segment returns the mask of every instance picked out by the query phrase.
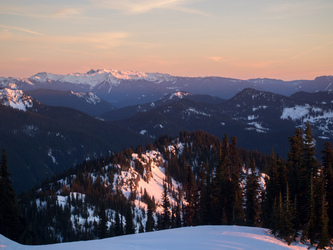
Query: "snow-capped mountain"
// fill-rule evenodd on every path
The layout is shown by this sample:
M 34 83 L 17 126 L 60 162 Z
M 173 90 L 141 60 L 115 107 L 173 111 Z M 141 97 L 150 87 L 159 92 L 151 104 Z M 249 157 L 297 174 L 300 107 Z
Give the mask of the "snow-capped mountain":
M 33 106 L 33 99 L 29 96 L 25 94 L 22 90 L 14 90 L 6 88 L 2 89 L 0 89 L 0 103 L 3 105 L 11 107 L 15 109 L 17 109 L 25 111 L 28 109 L 26 108 L 32 108 Z
M 91 70 L 86 73 L 78 73 L 63 75 L 48 73 L 39 73 L 29 78 L 0 78 L 0 86 L 4 87 L 20 89 L 24 91 L 40 88 L 79 92 L 91 92 L 103 99 L 112 103 L 116 106 L 121 107 L 145 103 L 155 101 L 167 94 L 179 91 L 183 91 L 195 94 L 206 94 L 226 99 L 230 98 L 240 91 L 246 88 L 253 88 L 264 91 L 268 91 L 281 94 L 288 96 L 298 91 L 306 91 L 310 92 L 321 91 L 328 91 L 333 89 L 333 76 L 328 76 L 318 77 L 313 80 L 307 80 L 285 81 L 273 79 L 259 79 L 241 80 L 229 78 L 217 77 L 179 77 L 158 73 L 147 73 L 136 71 L 124 71 L 100 69 L 98 70 Z
M 48 73 L 45 72 L 39 73 L 29 78 L 30 82 L 37 82 L 42 83 L 55 81 L 53 82 L 66 82 L 79 85 L 87 85 L 92 89 L 99 84 L 103 82 L 110 83 L 110 86 L 116 86 L 120 84 L 121 80 L 135 80 L 133 81 L 141 80 L 145 80 L 151 82 L 160 83 L 166 81 L 170 82 L 175 81 L 173 77 L 167 74 L 155 73 L 145 73 L 137 71 L 126 71 L 110 70 L 102 69 L 94 70 L 92 69 L 86 73 L 77 73 L 65 75 L 61 75 Z

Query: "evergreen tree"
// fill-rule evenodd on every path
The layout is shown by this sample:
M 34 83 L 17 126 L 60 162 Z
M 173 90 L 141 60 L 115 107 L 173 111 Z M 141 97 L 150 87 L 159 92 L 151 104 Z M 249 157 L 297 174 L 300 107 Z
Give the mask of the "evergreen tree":
M 301 164 L 300 179 L 299 177 L 300 183 L 299 198 L 298 198 L 300 210 L 299 208 L 299 214 L 301 214 L 300 220 L 302 225 L 305 225 L 310 220 L 311 214 L 311 206 L 315 206 L 314 203 L 315 198 L 310 193 L 314 191 L 310 189 L 314 189 L 314 181 L 317 180 L 318 167 L 318 163 L 315 157 L 315 149 L 314 140 L 312 136 L 311 130 L 310 123 L 308 123 L 304 134 L 303 149 L 302 166 Z M 313 205 L 310 201 L 309 197 L 312 197 L 313 201 Z M 311 228 L 309 233 L 311 234 Z M 312 234 L 310 237 L 312 238 Z
M 24 219 L 19 213 L 18 207 L 14 190 L 12 186 L 12 182 L 10 178 L 10 174 L 8 171 L 8 167 L 7 156 L 5 151 L 3 148 L 2 156 L 0 164 L 0 223 L 0 234 L 1 234 L 13 240 L 22 242 L 24 240 L 20 237 L 24 231 L 23 225 L 24 227 Z
M 313 178 L 311 173 L 310 186 L 310 201 L 309 208 L 310 210 L 309 219 L 305 227 L 304 234 L 303 232 L 302 239 L 304 241 L 306 239 L 310 240 L 311 245 L 313 245 L 315 241 L 316 237 L 316 225 L 315 206 L 315 199 L 313 183 Z
M 332 144 L 331 142 L 327 142 L 326 144 L 325 142 L 325 149 L 321 152 L 323 153 L 322 164 L 323 168 L 323 172 L 325 179 L 325 185 L 327 201 L 328 205 L 327 209 L 328 219 L 331 222 L 333 222 L 333 151 Z M 333 238 L 333 223 L 329 223 L 328 225 L 328 229 L 330 237 L 331 238 Z
M 214 181 L 214 191 L 213 189 L 214 195 L 213 206 L 214 216 L 214 220 L 216 224 L 231 224 L 232 217 L 233 211 L 233 202 L 232 202 L 234 194 L 235 193 L 231 192 L 232 188 L 230 165 L 231 164 L 230 157 L 230 152 L 228 139 L 228 135 L 225 134 L 222 145 L 220 149 L 219 160 L 218 164 L 216 167 L 216 171 Z
M 135 226 L 133 222 L 133 215 L 132 211 L 131 206 L 130 204 L 127 205 L 126 214 L 126 221 L 125 230 L 125 234 L 134 234 L 135 232 Z
M 264 227 L 267 227 L 272 228 L 274 223 L 275 225 L 276 223 L 277 222 L 273 220 L 277 217 L 272 215 L 273 214 L 275 210 L 274 206 L 276 206 L 275 202 L 279 196 L 281 192 L 281 186 L 279 173 L 276 155 L 275 156 L 274 149 L 271 154 L 271 157 L 269 166 L 268 173 L 267 173 L 269 177 L 266 181 L 266 192 L 265 199 L 263 203 L 263 219 L 264 219 L 263 223 Z
M 321 220 L 321 225 L 319 242 L 317 248 L 322 249 L 324 249 L 329 244 L 330 240 L 328 230 L 328 225 L 329 219 L 327 214 L 327 210 L 326 203 L 325 195 L 323 195 L 322 200 Z
M 163 209 L 161 221 L 161 229 L 166 229 L 170 228 L 170 215 L 171 217 L 170 210 L 170 201 L 168 195 L 167 188 L 165 180 L 163 182 L 163 188 L 162 201 L 162 205 Z
M 288 159 L 287 163 L 289 175 L 288 181 L 289 185 L 290 193 L 290 197 L 295 200 L 302 200 L 302 205 L 298 202 L 295 206 L 296 213 L 295 214 L 295 220 L 294 218 L 296 229 L 300 229 L 301 225 L 300 225 L 302 219 L 302 223 L 304 223 L 304 219 L 301 217 L 304 217 L 303 197 L 299 196 L 304 196 L 300 181 L 300 179 L 302 164 L 303 146 L 302 129 L 298 128 L 294 136 L 289 139 L 290 146 L 290 150 L 288 154 Z
M 153 215 L 153 208 L 151 204 L 151 202 L 148 203 L 147 213 L 146 230 L 146 232 L 149 232 L 154 230 L 155 224 L 155 223 Z
M 184 224 L 187 226 L 193 226 L 194 224 L 195 215 L 196 209 L 196 185 L 194 177 L 192 170 L 192 168 L 189 164 L 186 169 L 185 191 L 185 200 L 187 201 L 187 205 L 185 207 L 184 220 Z
M 246 191 L 245 195 L 246 199 L 246 211 L 245 213 L 246 225 L 251 226 L 260 226 L 261 223 L 260 218 L 260 204 L 259 197 L 260 193 L 260 188 L 258 180 L 258 176 L 256 173 L 256 168 L 254 158 L 252 159 L 251 168 L 251 174 L 247 176 Z
M 116 210 L 115 217 L 115 236 L 123 235 L 124 234 L 123 230 L 123 226 L 120 219 L 119 212 L 120 211 Z
M 233 217 L 232 224 L 237 225 L 244 225 L 244 215 L 243 201 L 242 194 L 240 190 L 235 190 L 235 200 L 233 206 Z
M 202 225 L 207 225 L 211 224 L 212 219 L 211 212 L 211 184 L 209 166 L 207 160 L 206 164 L 202 164 L 201 175 L 201 189 L 199 205 L 200 210 L 199 211 L 200 215 L 200 219 L 199 224 Z
M 104 201 L 102 201 L 100 202 L 99 213 L 99 238 L 102 239 L 106 237 L 107 235 L 107 220 L 105 212 L 105 206 Z
M 282 201 L 282 196 L 280 192 L 280 201 L 279 221 L 278 236 L 282 238 L 290 245 L 291 243 L 294 239 L 295 235 L 295 231 L 293 223 L 293 209 L 290 201 L 289 194 L 289 187 L 287 183 L 286 194 L 283 200 Z
M 240 158 L 237 146 L 237 139 L 236 137 L 232 137 L 232 141 L 230 145 L 230 150 L 231 172 L 231 183 L 232 191 L 229 193 L 233 193 L 235 195 L 229 197 L 232 205 L 232 219 L 231 224 L 242 225 L 244 224 L 244 219 L 243 198 L 243 194 L 242 189 L 240 185 L 241 180 L 240 178 L 242 167 L 242 162 Z

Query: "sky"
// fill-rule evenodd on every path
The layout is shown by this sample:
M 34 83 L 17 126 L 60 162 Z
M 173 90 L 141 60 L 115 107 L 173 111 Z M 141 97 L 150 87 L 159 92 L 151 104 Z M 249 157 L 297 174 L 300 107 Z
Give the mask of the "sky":
M 176 76 L 219 76 L 246 79 L 264 77 L 286 80 L 305 79 L 313 79 L 317 76 L 333 74 L 333 0 L 151 0 L 28 0 L 0 0 L 0 77 L 29 77 L 39 72 L 48 72 L 58 74 L 65 74 L 78 72 L 83 73 L 93 69 L 104 69 L 131 70 L 166 73 Z

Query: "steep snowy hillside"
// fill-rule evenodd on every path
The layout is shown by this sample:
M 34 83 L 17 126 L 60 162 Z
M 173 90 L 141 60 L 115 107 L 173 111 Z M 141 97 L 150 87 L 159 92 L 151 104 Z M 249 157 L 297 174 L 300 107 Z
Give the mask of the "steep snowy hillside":
M 0 89 L 0 103 L 7 106 L 11 107 L 15 109 L 26 111 L 28 107 L 29 108 L 33 108 L 33 101 L 31 97 L 24 94 L 22 90 L 14 90 L 6 88 L 2 89 Z
M 219 140 L 202 132 L 190 134 L 183 133 L 181 137 L 171 141 L 164 137 L 155 144 L 159 146 L 148 145 L 146 149 L 139 145 L 135 153 L 132 149 L 127 149 L 122 152 L 97 161 L 87 161 L 61 178 L 54 178 L 52 182 L 47 182 L 40 188 L 31 192 L 30 197 L 37 197 L 25 204 L 27 213 L 32 221 L 36 219 L 33 214 L 37 213 L 41 215 L 54 214 L 53 223 L 48 222 L 46 218 L 40 222 L 39 226 L 36 230 L 45 243 L 62 242 L 83 239 L 94 239 L 98 236 L 102 238 L 99 233 L 103 218 L 105 222 L 105 235 L 118 235 L 151 231 L 163 229 L 163 215 L 166 210 L 170 212 L 170 220 L 164 228 L 179 227 L 185 222 L 186 208 L 191 201 L 188 197 L 188 177 L 190 172 L 196 178 L 200 178 L 204 163 L 209 162 L 213 169 L 216 164 L 219 144 Z M 233 171 L 239 171 L 239 176 L 237 180 L 240 184 L 242 192 L 246 193 L 247 181 L 251 175 L 258 183 L 258 194 L 266 189 L 265 176 L 257 169 L 266 164 L 262 162 L 266 157 L 262 157 L 256 161 L 258 167 L 253 174 L 246 162 L 243 166 L 235 166 Z M 60 225 L 64 224 L 68 225 L 65 229 Z M 39 231 L 41 225 L 44 229 Z M 212 176 L 212 180 L 216 177 Z
M 21 245 L 6 238 L 0 234 L 0 248 L 11 250 L 17 249 L 24 250 L 40 249 L 51 250 L 89 250 L 96 249 L 101 250 L 112 249 L 133 250 L 131 249 L 144 250 L 149 249 L 153 250 L 164 249 L 182 250 L 187 249 L 200 249 L 204 250 L 217 249 L 233 250 L 236 249 L 240 250 L 279 249 L 307 249 L 307 246 L 299 243 L 294 243 L 290 246 L 280 240 L 273 237 L 270 233 L 268 229 L 251 227 L 231 226 L 200 226 L 196 227 L 191 227 L 167 230 L 131 235 L 120 236 L 106 239 L 58 244 L 37 246 L 29 246 Z

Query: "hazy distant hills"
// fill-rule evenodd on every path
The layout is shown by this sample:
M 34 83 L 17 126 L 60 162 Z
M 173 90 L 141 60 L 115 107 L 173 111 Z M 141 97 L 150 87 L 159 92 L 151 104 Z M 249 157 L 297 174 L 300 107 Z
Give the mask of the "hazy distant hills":
M 202 94 L 216 96 L 223 99 L 228 99 L 232 97 L 240 91 L 246 88 L 252 88 L 263 91 L 268 91 L 288 96 L 299 91 L 313 92 L 333 90 L 333 76 L 322 76 L 312 80 L 305 80 L 285 81 L 273 79 L 255 79 L 243 80 L 220 77 L 177 77 L 159 73 L 146 73 L 135 71 L 127 71 L 107 70 L 103 69 L 101 70 L 91 70 L 86 73 L 77 73 L 65 75 L 60 75 L 48 73 L 39 73 L 29 78 L 0 78 L 0 86 L 5 87 L 16 88 L 24 91 L 38 89 L 49 89 L 65 91 L 81 92 L 83 93 L 90 92 L 118 107 L 122 107 L 156 101 L 168 93 L 173 93 L 179 91 L 184 91 L 193 94 Z

